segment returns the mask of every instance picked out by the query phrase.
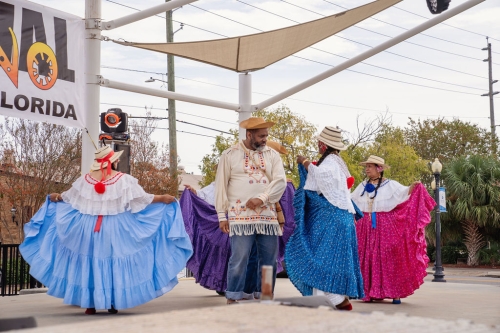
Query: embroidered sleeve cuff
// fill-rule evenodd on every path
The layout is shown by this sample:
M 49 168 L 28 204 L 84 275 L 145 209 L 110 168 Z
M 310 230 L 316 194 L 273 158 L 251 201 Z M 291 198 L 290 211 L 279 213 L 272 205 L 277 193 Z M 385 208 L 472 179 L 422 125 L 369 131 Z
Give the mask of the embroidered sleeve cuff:
M 267 204 L 269 201 L 269 195 L 265 194 L 267 193 L 263 193 L 261 194 L 257 197 L 257 198 L 261 199 L 263 203 L 263 205 Z
M 228 220 L 227 219 L 225 212 L 219 212 L 218 214 L 218 218 L 219 222 L 223 222 Z

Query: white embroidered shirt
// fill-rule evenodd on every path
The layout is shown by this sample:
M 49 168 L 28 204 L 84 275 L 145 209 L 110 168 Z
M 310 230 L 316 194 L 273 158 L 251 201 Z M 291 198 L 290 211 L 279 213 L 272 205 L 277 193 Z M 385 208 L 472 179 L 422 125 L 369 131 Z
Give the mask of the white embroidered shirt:
M 254 233 L 272 235 L 282 235 L 277 218 L 275 203 L 279 201 L 286 188 L 286 178 L 281 158 L 276 151 L 266 146 L 262 151 L 250 150 L 245 147 L 242 141 L 223 152 L 219 161 L 215 185 L 215 206 L 220 222 L 228 219 L 230 227 L 230 235 L 249 235 Z M 247 200 L 257 198 L 262 199 L 263 205 L 253 210 L 246 207 Z

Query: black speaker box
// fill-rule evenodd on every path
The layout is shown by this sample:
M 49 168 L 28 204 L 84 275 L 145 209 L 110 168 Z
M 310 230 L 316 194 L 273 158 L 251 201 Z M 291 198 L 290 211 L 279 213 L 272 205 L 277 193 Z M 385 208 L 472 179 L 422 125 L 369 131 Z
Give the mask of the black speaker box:
M 117 171 L 124 173 L 130 174 L 130 158 L 131 146 L 127 144 L 119 144 L 115 143 L 114 146 L 114 150 L 115 152 L 119 151 L 123 151 L 123 152 L 120 158 L 120 162 L 118 164 L 118 169 Z

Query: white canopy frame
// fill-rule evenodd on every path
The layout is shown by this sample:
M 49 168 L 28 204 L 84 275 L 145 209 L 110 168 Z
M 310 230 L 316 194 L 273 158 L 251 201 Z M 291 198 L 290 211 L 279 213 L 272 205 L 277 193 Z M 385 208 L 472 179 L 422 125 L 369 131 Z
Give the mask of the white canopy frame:
M 328 70 L 257 104 L 252 104 L 251 87 L 251 77 L 249 73 L 239 74 L 239 103 L 230 103 L 192 96 L 113 81 L 100 76 L 101 54 L 101 29 L 113 29 L 157 14 L 165 11 L 174 9 L 197 0 L 173 0 L 146 10 L 101 24 L 101 0 L 86 0 L 86 43 L 87 61 L 86 65 L 87 71 L 86 75 L 87 89 L 87 109 L 86 118 L 90 137 L 83 136 L 82 148 L 82 173 L 93 162 L 94 150 L 91 138 L 97 141 L 99 133 L 98 119 L 100 103 L 100 86 L 148 95 L 169 98 L 197 104 L 233 110 L 239 112 L 239 122 L 251 117 L 251 112 L 267 107 L 311 86 L 395 45 L 481 3 L 486 0 L 470 0 L 447 11 L 419 25 Z M 245 131 L 240 128 L 240 137 L 244 137 Z

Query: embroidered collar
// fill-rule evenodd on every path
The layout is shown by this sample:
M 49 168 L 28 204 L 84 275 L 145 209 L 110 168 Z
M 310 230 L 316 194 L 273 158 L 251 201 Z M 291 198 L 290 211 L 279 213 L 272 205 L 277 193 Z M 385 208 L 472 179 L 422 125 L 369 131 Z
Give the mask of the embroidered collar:
M 87 183 L 94 186 L 95 191 L 99 194 L 103 194 L 105 192 L 106 186 L 112 185 L 116 183 L 123 175 L 123 173 L 119 172 L 112 177 L 103 181 L 99 181 L 94 178 L 89 174 L 86 174 L 84 178 Z
M 365 181 L 362 184 L 364 188 L 364 189 L 361 195 L 362 196 L 366 193 L 364 192 L 370 193 L 374 192 L 376 188 L 376 185 L 369 183 L 371 182 Z M 390 180 L 388 179 L 384 180 L 383 180 L 379 187 L 379 189 L 388 184 Z M 369 198 L 371 199 L 375 198 L 373 197 L 374 198 Z
M 383 180 L 382 183 L 381 183 L 379 188 L 380 188 L 388 184 L 390 180 L 391 179 L 385 179 L 387 180 Z M 367 185 L 370 184 L 368 181 L 363 181 L 362 185 L 366 188 Z M 375 187 L 377 186 L 373 184 L 370 185 L 373 185 Z

